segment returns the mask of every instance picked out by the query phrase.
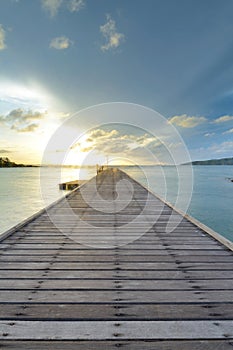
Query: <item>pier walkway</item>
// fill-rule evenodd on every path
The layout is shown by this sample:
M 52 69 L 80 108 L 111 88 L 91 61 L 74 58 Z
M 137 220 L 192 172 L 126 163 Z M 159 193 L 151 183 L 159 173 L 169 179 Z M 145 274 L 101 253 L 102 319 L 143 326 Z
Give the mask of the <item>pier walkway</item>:
M 0 349 L 29 350 L 103 350 L 107 349 L 142 350 L 233 350 L 233 258 L 232 251 L 189 220 L 173 210 L 122 171 L 108 168 L 58 202 L 6 235 L 0 244 Z M 172 224 L 176 226 L 172 233 L 167 232 L 167 224 L 172 213 Z

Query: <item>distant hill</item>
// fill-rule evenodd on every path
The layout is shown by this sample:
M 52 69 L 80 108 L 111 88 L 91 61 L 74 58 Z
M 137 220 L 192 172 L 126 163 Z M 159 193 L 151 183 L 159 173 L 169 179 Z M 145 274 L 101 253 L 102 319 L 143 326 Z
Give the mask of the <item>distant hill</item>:
M 6 157 L 0 157 L 0 168 L 4 168 L 17 167 L 34 167 L 31 165 L 17 164 L 17 163 L 10 161 L 10 159 Z
M 199 161 L 194 161 L 190 163 L 193 165 L 233 165 L 233 157 L 231 158 L 214 159 L 209 160 Z M 189 163 L 184 163 L 187 164 L 191 164 Z

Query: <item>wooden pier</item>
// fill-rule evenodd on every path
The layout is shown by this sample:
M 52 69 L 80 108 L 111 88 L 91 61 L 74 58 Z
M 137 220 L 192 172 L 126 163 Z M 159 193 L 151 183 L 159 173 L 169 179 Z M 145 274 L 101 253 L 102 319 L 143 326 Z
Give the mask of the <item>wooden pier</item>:
M 0 349 L 29 350 L 103 350 L 112 349 L 143 350 L 233 350 L 233 258 L 230 241 L 227 247 L 211 236 L 200 227 L 173 210 L 121 170 L 108 168 L 66 197 L 4 235 L 0 247 Z M 166 226 L 172 212 L 174 222 L 179 223 L 172 233 L 167 233 Z

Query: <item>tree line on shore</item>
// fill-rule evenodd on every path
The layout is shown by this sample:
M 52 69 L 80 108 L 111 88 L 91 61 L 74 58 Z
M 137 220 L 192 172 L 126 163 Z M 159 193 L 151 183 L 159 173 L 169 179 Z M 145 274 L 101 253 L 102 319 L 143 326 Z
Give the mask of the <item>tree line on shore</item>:
M 0 168 L 18 167 L 32 167 L 32 165 L 30 165 L 18 164 L 12 161 L 7 157 L 0 157 Z

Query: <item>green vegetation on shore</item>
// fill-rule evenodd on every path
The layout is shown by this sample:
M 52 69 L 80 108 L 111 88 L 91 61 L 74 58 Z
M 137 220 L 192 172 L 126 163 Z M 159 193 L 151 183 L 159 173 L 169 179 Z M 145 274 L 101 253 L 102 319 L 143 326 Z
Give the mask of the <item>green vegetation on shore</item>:
M 10 161 L 10 159 L 6 157 L 0 157 L 0 168 L 4 168 L 17 167 L 33 167 L 33 165 L 30 165 L 18 164 L 14 162 Z
M 233 157 L 231 158 L 214 159 L 209 160 L 199 161 L 195 161 L 191 162 L 192 165 L 233 165 Z M 186 164 L 190 164 L 191 163 L 186 163 Z

